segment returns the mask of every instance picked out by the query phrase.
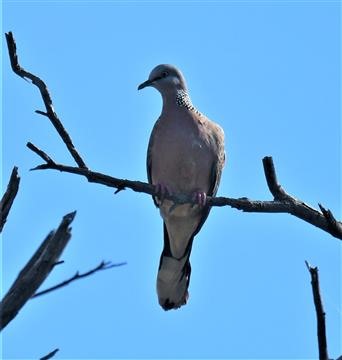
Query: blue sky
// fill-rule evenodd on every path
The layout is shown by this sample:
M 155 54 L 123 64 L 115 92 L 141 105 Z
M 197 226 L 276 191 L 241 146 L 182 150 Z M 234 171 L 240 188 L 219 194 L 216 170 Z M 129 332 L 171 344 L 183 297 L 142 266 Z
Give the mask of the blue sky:
M 227 207 L 213 209 L 205 225 L 195 241 L 191 258 L 192 272 L 189 304 L 176 311 L 164 312 L 158 305 L 155 287 L 156 275 L 162 244 L 162 221 L 149 196 L 127 190 L 114 196 L 112 189 L 88 183 L 81 177 L 50 171 L 28 172 L 42 161 L 24 146 L 30 140 L 60 163 L 73 165 L 73 161 L 49 121 L 33 112 L 43 107 L 37 88 L 11 73 L 3 32 L 14 31 L 22 66 L 45 79 L 50 90 L 56 110 L 88 166 L 93 170 L 128 179 L 146 180 L 145 157 L 150 131 L 161 110 L 161 97 L 153 88 L 138 92 L 137 87 L 157 64 L 170 63 L 179 67 L 186 77 L 191 97 L 198 109 L 223 127 L 226 134 L 227 162 L 219 191 L 221 196 L 271 199 L 264 177 L 261 160 L 266 155 L 273 156 L 279 180 L 288 192 L 315 207 L 319 201 L 341 219 L 340 6 L 339 1 L 173 1 L 89 1 L 3 1 L 2 48 L 3 83 L 2 156 L 3 184 L 7 183 L 12 167 L 18 165 L 21 178 L 20 190 L 3 233 L 2 242 L 2 291 L 7 290 L 20 270 L 50 230 L 56 227 L 64 214 L 77 209 L 72 238 L 62 257 L 65 263 L 56 267 L 41 289 L 96 266 L 102 259 L 117 262 L 127 261 L 126 266 L 102 272 L 48 295 L 30 301 L 2 333 L 3 357 L 7 359 L 34 359 L 60 347 L 57 359 L 160 358 L 317 359 L 316 322 L 309 275 L 304 263 L 305 259 L 320 269 L 321 287 L 327 318 L 328 343 L 331 357 L 341 356 L 341 242 L 320 230 L 287 214 L 246 214 Z

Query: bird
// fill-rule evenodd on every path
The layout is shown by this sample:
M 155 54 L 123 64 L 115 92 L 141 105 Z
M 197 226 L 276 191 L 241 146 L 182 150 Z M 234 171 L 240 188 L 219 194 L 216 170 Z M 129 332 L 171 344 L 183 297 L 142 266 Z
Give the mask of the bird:
M 163 221 L 164 242 L 159 264 L 157 279 L 157 291 L 159 304 L 165 310 L 177 309 L 184 305 L 188 302 L 189 294 L 188 290 L 191 272 L 190 257 L 194 238 L 198 233 L 209 215 L 210 207 L 207 203 L 207 196 L 215 196 L 217 192 L 225 162 L 224 135 L 222 128 L 197 110 L 191 101 L 184 76 L 177 67 L 167 64 L 162 64 L 157 66 L 151 71 L 147 80 L 138 86 L 138 90 L 148 87 L 152 87 L 159 91 L 162 97 L 162 111 L 151 132 L 147 152 L 147 172 L 148 182 L 155 186 L 154 204 L 158 207 Z M 176 204 L 164 197 L 168 195 L 186 194 L 192 198 L 194 203 Z

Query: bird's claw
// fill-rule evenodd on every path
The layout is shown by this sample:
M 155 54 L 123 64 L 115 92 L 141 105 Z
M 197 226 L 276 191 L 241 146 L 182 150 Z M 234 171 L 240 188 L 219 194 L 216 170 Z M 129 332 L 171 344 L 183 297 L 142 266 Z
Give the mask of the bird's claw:
M 202 191 L 195 191 L 193 194 L 192 198 L 193 202 L 194 202 L 192 206 L 197 205 L 201 206 L 199 207 L 204 207 L 206 205 L 207 197 L 206 193 Z
M 165 198 L 165 196 L 169 196 L 172 195 L 172 192 L 169 186 L 164 184 L 165 183 L 157 183 L 155 186 L 156 195 L 160 201 L 161 205 L 164 202 Z

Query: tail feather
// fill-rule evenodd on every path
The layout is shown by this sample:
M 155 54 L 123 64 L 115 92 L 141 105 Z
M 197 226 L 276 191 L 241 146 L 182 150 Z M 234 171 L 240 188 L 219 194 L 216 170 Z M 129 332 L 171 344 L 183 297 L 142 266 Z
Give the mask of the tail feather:
M 184 254 L 181 258 L 177 258 L 173 257 L 170 248 L 170 243 L 169 236 L 164 222 L 164 248 L 161 255 L 157 279 L 157 291 L 160 304 L 164 310 L 176 309 L 186 304 L 189 296 L 188 289 L 191 272 L 191 267 L 189 259 L 192 247 L 193 237 L 190 240 Z

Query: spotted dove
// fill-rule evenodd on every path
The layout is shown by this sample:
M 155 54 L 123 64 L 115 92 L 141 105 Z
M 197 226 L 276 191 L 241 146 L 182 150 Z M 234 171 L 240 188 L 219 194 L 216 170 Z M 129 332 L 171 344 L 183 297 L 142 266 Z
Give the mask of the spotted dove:
M 206 203 L 206 195 L 215 196 L 218 188 L 225 159 L 223 130 L 194 107 L 189 97 L 185 80 L 181 72 L 175 66 L 162 64 L 157 66 L 151 71 L 148 80 L 139 85 L 138 90 L 151 86 L 158 90 L 161 94 L 163 102 L 161 115 L 155 124 L 149 142 L 147 156 L 147 171 L 149 183 L 155 185 L 158 196 L 153 197 L 155 205 L 159 208 L 164 225 L 164 245 L 160 260 L 157 278 L 157 291 L 160 304 L 164 310 L 177 309 L 186 303 L 189 297 L 188 290 L 191 268 L 189 259 L 195 235 L 199 232 L 210 212 L 210 207 Z M 168 194 L 185 194 L 192 195 L 194 204 L 185 204 L 174 206 L 173 202 L 163 198 Z

